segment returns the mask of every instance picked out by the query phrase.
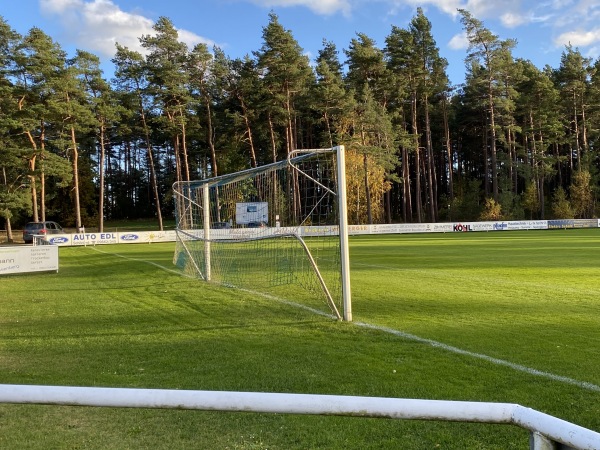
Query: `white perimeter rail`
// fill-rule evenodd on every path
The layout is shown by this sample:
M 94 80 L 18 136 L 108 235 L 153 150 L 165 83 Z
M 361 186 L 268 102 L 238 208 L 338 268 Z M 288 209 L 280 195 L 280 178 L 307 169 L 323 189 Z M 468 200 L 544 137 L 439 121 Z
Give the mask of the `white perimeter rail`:
M 496 424 L 512 424 L 530 431 L 530 449 L 542 450 L 568 447 L 578 449 L 600 449 L 600 433 L 576 425 L 538 411 L 515 404 L 407 399 L 327 395 L 180 390 L 78 387 L 0 384 L 0 403 L 65 405 L 78 406 L 142 408 L 182 409 L 270 413 L 350 416 L 404 419 L 491 423 Z

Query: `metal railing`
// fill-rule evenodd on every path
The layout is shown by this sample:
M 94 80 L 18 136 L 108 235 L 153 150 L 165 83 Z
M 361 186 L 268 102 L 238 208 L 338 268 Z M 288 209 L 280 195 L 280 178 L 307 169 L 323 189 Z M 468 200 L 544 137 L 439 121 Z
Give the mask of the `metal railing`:
M 511 424 L 530 431 L 530 450 L 541 450 L 561 448 L 586 449 L 600 449 L 600 433 L 582 427 L 549 415 L 517 404 L 407 399 L 328 395 L 182 390 L 79 387 L 24 385 L 5 385 L 0 385 L 0 403 L 62 405 L 104 407 L 186 409 L 215 411 L 323 415 L 388 418 L 393 419 L 469 422 L 496 424 Z

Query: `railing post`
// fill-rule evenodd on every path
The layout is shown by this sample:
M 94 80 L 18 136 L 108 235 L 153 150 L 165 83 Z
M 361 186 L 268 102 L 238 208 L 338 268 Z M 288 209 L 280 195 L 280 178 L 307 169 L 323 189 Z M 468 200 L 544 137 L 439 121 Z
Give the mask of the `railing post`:
M 530 434 L 530 450 L 569 450 L 575 448 L 554 441 L 541 433 L 537 431 L 532 431 Z

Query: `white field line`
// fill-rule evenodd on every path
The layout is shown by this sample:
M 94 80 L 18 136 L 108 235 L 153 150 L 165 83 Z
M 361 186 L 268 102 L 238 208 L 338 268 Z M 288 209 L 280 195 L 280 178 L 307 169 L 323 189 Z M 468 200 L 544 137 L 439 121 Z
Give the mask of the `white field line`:
M 483 360 L 498 365 L 504 366 L 518 371 L 552 380 L 561 382 L 596 392 L 600 392 L 600 386 L 587 382 L 576 380 L 571 378 L 542 371 L 508 361 L 486 355 L 465 350 L 436 341 L 393 329 L 381 326 L 358 322 L 354 322 L 355 325 L 366 328 L 384 332 L 411 340 L 426 344 L 435 348 L 439 348 L 452 353 L 463 355 Z
M 356 326 L 391 334 L 406 339 L 421 343 L 453 353 L 483 360 L 496 365 L 507 367 L 520 372 L 575 386 L 584 389 L 596 392 L 600 392 L 600 386 L 592 383 L 577 380 L 567 377 L 539 370 L 505 360 L 493 357 L 483 354 L 461 349 L 447 344 L 390 328 L 361 322 L 351 322 Z M 332 319 L 337 319 L 334 315 L 323 312 L 291 301 L 267 294 L 246 289 L 234 287 L 237 290 L 259 296 L 311 312 Z M 171 273 L 190 278 L 195 278 L 180 271 L 168 268 L 154 262 L 136 258 L 132 258 L 121 254 L 106 252 L 93 247 L 96 251 L 121 258 L 146 263 Z
M 100 253 L 104 254 L 118 257 L 124 259 L 134 261 L 141 262 L 152 265 L 165 271 L 171 273 L 189 278 L 197 278 L 190 275 L 184 273 L 178 270 L 168 268 L 157 263 L 151 261 L 135 258 L 130 257 L 116 253 L 108 252 L 101 250 L 95 246 L 93 247 L 88 247 Z

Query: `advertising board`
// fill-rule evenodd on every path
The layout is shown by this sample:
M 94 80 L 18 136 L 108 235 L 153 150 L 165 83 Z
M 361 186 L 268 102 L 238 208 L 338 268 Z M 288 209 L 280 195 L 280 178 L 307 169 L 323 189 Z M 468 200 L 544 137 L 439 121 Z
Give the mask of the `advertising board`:
M 268 222 L 268 202 L 242 202 L 240 203 L 236 203 L 236 223 L 239 225 L 243 225 L 255 222 Z
M 59 267 L 58 250 L 58 246 L 48 245 L 41 246 L 20 246 L 0 247 L 0 275 L 9 274 L 48 271 L 58 271 Z

